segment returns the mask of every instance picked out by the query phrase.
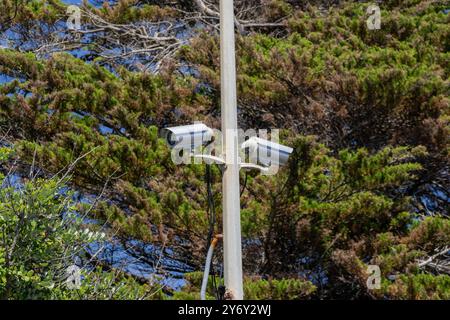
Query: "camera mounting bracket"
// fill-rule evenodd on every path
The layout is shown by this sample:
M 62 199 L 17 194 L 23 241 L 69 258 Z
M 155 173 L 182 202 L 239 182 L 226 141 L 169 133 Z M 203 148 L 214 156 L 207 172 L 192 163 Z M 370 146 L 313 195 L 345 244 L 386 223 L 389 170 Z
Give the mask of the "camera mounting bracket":
M 190 155 L 194 158 L 206 159 L 211 160 L 218 164 L 222 166 L 226 166 L 226 163 L 224 159 L 220 157 L 200 154 L 201 155 L 192 154 Z M 256 164 L 250 163 L 240 163 L 239 165 L 241 169 L 257 169 L 261 171 L 262 172 L 268 172 L 269 168 L 268 167 L 264 167 Z

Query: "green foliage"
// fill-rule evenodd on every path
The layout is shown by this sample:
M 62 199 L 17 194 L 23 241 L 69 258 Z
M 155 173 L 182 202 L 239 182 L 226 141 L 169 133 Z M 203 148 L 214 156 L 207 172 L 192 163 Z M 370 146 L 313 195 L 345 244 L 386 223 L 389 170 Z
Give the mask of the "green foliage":
M 251 32 L 237 37 L 238 79 L 240 126 L 246 128 L 286 128 L 282 139 L 296 150 L 287 166 L 275 178 L 248 173 L 247 187 L 242 196 L 242 227 L 244 242 L 245 291 L 248 298 L 261 299 L 349 298 L 448 299 L 448 276 L 427 273 L 416 263 L 449 244 L 450 230 L 444 207 L 441 216 L 420 219 L 411 205 L 411 197 L 422 184 L 438 178 L 438 174 L 447 170 L 450 147 L 449 50 L 449 15 L 442 12 L 445 7 L 440 1 L 384 1 L 382 5 L 382 30 L 367 31 L 366 3 L 347 2 L 326 11 L 310 5 L 328 2 L 272 0 L 260 12 L 268 21 L 282 21 L 286 28 Z M 203 264 L 208 226 L 207 204 L 203 165 L 174 166 L 170 158 L 170 152 L 158 137 L 157 128 L 200 120 L 219 128 L 220 86 L 218 37 L 205 31 L 182 48 L 174 63 L 169 63 L 156 75 L 117 68 L 112 71 L 100 66 L 101 60 L 84 61 L 60 52 L 39 60 L 34 53 L 0 49 L 0 73 L 17 79 L 0 85 L 0 127 L 15 145 L 14 157 L 26 166 L 32 163 L 50 175 L 71 167 L 71 187 L 103 195 L 109 201 L 100 201 L 90 215 L 109 225 L 122 240 L 135 239 L 172 249 L 173 255 L 200 270 Z M 45 264 L 63 254 L 92 241 L 74 232 L 85 227 L 75 216 L 64 228 L 54 228 L 62 221 L 57 212 L 75 212 L 75 204 L 58 193 L 59 183 L 54 179 L 27 181 L 20 190 L 7 185 L 0 190 L 0 225 L 10 237 L 0 248 L 0 293 L 10 298 L 76 298 L 103 299 L 167 297 L 154 288 L 122 273 L 111 273 L 99 268 L 83 275 L 97 286 L 83 285 L 80 291 L 69 291 L 55 284 L 69 261 L 63 259 L 57 264 Z M 93 11 L 111 23 L 178 19 L 185 2 L 153 1 L 137 6 L 133 0 L 119 0 L 116 5 L 107 4 Z M 50 25 L 64 13 L 65 6 L 58 1 L 29 1 L 11 22 L 18 28 L 33 30 L 37 20 Z M 221 170 L 214 166 L 212 175 L 217 224 L 214 232 L 221 233 Z M 382 271 L 382 290 L 369 291 L 365 284 L 368 264 L 379 264 Z M 189 285 L 171 298 L 198 299 L 201 274 L 186 275 Z M 2 0 L 1 23 L 12 16 L 13 1 Z M 176 61 L 199 72 L 195 77 L 179 72 Z M 1 148 L 0 161 L 7 160 L 10 150 Z M 18 224 L 21 242 L 12 246 Z M 306 274 L 311 282 L 298 277 Z M 214 292 L 208 287 L 209 299 Z M 9 258 L 11 245 L 15 250 Z
M 450 297 L 450 277 L 447 275 L 434 276 L 429 274 L 421 274 L 417 275 L 403 276 L 397 280 L 392 285 L 388 285 L 385 289 L 390 295 L 399 299 L 416 300 L 423 300 L 427 299 L 436 300 L 448 300 Z
M 244 281 L 244 295 L 246 300 L 288 300 L 307 299 L 316 291 L 316 287 L 309 281 L 301 279 L 285 279 L 277 280 L 275 279 L 269 280 L 246 278 Z M 185 275 L 185 279 L 187 280 L 187 285 L 183 288 L 181 292 L 176 292 L 172 298 L 173 299 L 181 299 L 185 300 L 198 299 L 200 298 L 200 288 L 203 275 L 200 271 L 196 273 L 190 273 Z M 214 288 L 212 284 L 212 277 L 209 278 L 207 290 L 207 299 L 214 299 Z M 216 281 L 220 283 L 224 280 L 217 278 Z
M 59 16 L 65 12 L 65 5 L 59 0 L 47 0 L 43 1 L 39 0 L 0 0 L 0 6 L 2 10 L 0 13 L 0 30 L 6 27 L 7 28 L 16 23 L 21 23 L 27 25 L 31 30 L 33 21 L 41 21 L 47 23 L 55 23 L 59 18 Z
M 72 193 L 65 190 L 59 179 L 35 179 L 16 184 L 12 183 L 10 176 L 0 176 L 0 296 L 4 299 L 125 299 L 148 298 L 159 292 L 148 285 L 142 285 L 130 277 L 111 270 L 107 272 L 98 267 L 94 270 L 87 268 L 82 270 L 83 281 L 79 289 L 71 289 L 66 285 L 67 268 L 86 255 L 86 246 L 93 243 L 101 243 L 106 240 L 104 233 L 95 230 L 94 226 L 88 226 L 83 223 L 83 213 L 79 211 L 80 207 L 74 202 Z M 6 161 L 12 150 L 3 147 L 0 151 L 0 161 Z
M 248 281 L 245 283 L 244 292 L 246 299 L 253 300 L 295 300 L 308 298 L 316 289 L 316 288 L 311 282 L 303 280 L 293 279 L 283 279 L 279 280 L 266 280 Z
M 442 12 L 445 8 L 439 1 L 425 2 L 415 1 L 400 5 L 385 4 L 382 8 L 382 29 L 370 32 L 366 26 L 366 4 L 346 3 L 323 14 L 314 8 L 305 11 L 297 10 L 288 21 L 289 33 L 285 39 L 258 33 L 238 38 L 238 88 L 244 122 L 247 127 L 290 127 L 292 134 L 305 133 L 318 135 L 336 149 L 351 145 L 367 146 L 378 148 L 387 144 L 412 145 L 422 144 L 435 154 L 446 156 L 449 143 L 449 126 L 447 116 L 450 109 L 448 96 L 449 78 L 448 57 L 449 15 Z M 219 92 L 218 39 L 204 34 L 181 52 L 182 57 L 198 67 L 202 78 Z M 270 117 L 264 112 L 255 114 L 254 109 L 270 112 Z
M 319 272 L 316 268 L 326 269 L 328 294 L 335 295 L 349 283 L 354 283 L 353 289 L 363 295 L 373 295 L 366 286 L 368 264 L 379 265 L 385 278 L 393 274 L 414 277 L 420 275 L 422 271 L 414 267 L 418 259 L 448 245 L 448 219 L 430 218 L 418 223 L 409 209 L 409 197 L 390 197 L 391 190 L 402 188 L 422 167 L 412 159 L 425 153 L 421 148 L 388 147 L 370 155 L 364 148 L 356 151 L 343 150 L 336 156 L 332 156 L 329 150 L 309 136 L 291 142 L 295 150 L 290 161 L 290 166 L 274 184 L 267 178 L 257 178 L 250 186 L 258 196 L 254 199 L 243 203 L 250 208 L 259 208 L 252 202 L 267 203 L 269 215 L 258 215 L 259 209 L 254 210 L 259 219 L 265 219 L 263 224 L 268 232 L 265 239 L 265 272 L 272 274 L 292 273 L 300 257 L 306 257 L 300 267 L 303 272 Z M 382 293 L 393 298 L 402 298 L 401 294 L 390 293 L 391 284 Z M 434 291 L 435 296 L 445 296 L 445 291 Z M 438 286 L 440 290 L 446 286 Z M 255 237 L 257 233 L 248 236 Z M 346 288 L 347 293 L 352 289 Z
M 104 2 L 102 7 L 99 9 L 91 8 L 93 12 L 110 21 L 116 23 L 127 23 L 144 20 L 149 21 L 166 21 L 167 19 L 179 17 L 180 13 L 174 8 L 163 4 L 165 3 L 157 4 L 140 4 L 135 0 L 120 0 L 112 7 L 108 2 Z

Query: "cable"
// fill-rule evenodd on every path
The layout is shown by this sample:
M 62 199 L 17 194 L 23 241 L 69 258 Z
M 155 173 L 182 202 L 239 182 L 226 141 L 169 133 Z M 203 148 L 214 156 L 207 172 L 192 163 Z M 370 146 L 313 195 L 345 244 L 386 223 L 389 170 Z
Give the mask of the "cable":
M 200 294 L 201 300 L 206 300 L 206 292 L 209 275 L 210 266 L 213 254 L 214 248 L 217 242 L 217 238 L 215 238 L 212 242 L 210 246 L 208 251 L 204 269 L 204 273 L 201 288 Z
M 212 190 L 212 183 L 211 166 L 210 164 L 206 164 L 206 168 L 205 177 L 207 188 L 208 207 L 209 221 L 209 228 L 208 232 L 207 241 L 208 246 L 211 243 L 214 232 L 215 222 L 215 208 L 213 195 Z
M 244 181 L 243 186 L 240 192 L 240 196 L 242 197 L 242 196 L 245 191 L 247 186 L 248 174 L 249 173 L 245 172 L 245 177 Z
M 207 257 L 204 269 L 204 273 L 202 283 L 200 294 L 201 298 L 201 300 L 206 300 L 206 294 L 207 286 L 209 275 L 210 268 L 214 250 L 220 238 L 222 238 L 222 235 L 216 235 L 212 241 L 208 251 Z M 216 295 L 218 294 L 216 291 Z
M 214 230 L 216 219 L 214 200 L 212 189 L 212 182 L 211 165 L 206 163 L 205 173 L 205 177 L 207 188 L 208 207 L 209 221 L 209 227 L 207 239 L 208 246 L 212 241 Z M 211 260 L 208 264 L 208 276 L 209 274 L 209 264 L 212 264 L 211 272 L 213 279 L 213 286 L 217 300 L 220 297 L 215 275 L 214 264 L 211 256 Z M 207 259 L 208 261 L 209 250 L 207 253 Z M 206 265 L 205 267 L 205 274 L 206 272 Z
M 218 288 L 217 290 L 218 300 L 224 300 L 226 289 L 224 285 L 225 284 L 221 284 Z M 219 278 L 222 278 L 223 274 L 223 263 L 222 266 L 220 270 Z
M 219 289 L 217 285 L 216 276 L 214 268 L 214 262 L 212 262 L 211 274 L 212 274 L 213 287 L 216 297 L 217 300 L 220 300 Z

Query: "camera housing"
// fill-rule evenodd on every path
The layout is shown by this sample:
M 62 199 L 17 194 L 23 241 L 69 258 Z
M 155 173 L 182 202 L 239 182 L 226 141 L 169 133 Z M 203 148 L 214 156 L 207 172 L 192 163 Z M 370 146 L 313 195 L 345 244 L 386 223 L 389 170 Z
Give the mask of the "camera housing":
M 192 150 L 207 144 L 212 141 L 214 133 L 212 129 L 202 123 L 198 123 L 190 125 L 180 126 L 164 128 L 161 131 L 161 136 L 166 142 L 170 148 L 180 147 L 181 148 L 191 148 Z
M 245 150 L 250 156 L 250 160 L 257 160 L 257 164 L 269 167 L 275 165 L 280 166 L 285 165 L 288 161 L 290 155 L 293 151 L 293 149 L 289 147 L 267 140 L 256 137 L 251 137 L 241 145 L 241 148 Z

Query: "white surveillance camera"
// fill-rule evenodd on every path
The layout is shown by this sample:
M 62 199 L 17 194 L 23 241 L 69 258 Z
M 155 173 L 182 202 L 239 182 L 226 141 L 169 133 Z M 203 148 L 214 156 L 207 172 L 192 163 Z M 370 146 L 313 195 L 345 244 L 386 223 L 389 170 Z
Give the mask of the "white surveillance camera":
M 253 159 L 257 159 L 258 164 L 266 166 L 278 165 L 280 166 L 285 165 L 288 161 L 290 155 L 293 151 L 293 149 L 289 147 L 263 139 L 256 137 L 251 137 L 246 141 L 242 144 L 241 148 L 247 150 L 251 158 L 253 154 Z
M 186 147 L 194 149 L 200 146 L 205 145 L 211 141 L 213 137 L 214 133 L 212 129 L 201 123 L 190 125 L 165 128 L 161 130 L 161 136 L 167 143 L 171 148 L 180 147 Z

